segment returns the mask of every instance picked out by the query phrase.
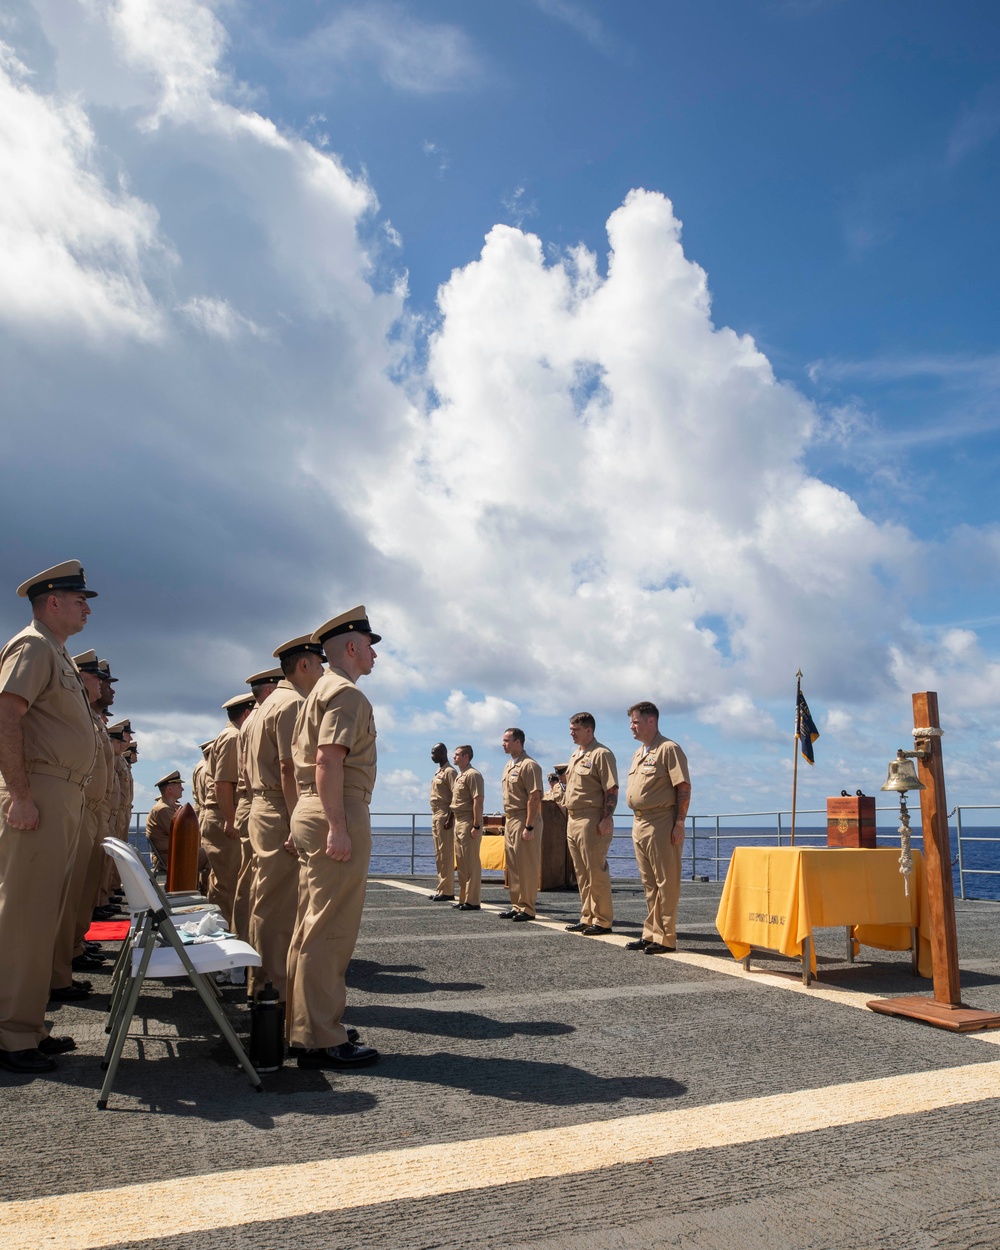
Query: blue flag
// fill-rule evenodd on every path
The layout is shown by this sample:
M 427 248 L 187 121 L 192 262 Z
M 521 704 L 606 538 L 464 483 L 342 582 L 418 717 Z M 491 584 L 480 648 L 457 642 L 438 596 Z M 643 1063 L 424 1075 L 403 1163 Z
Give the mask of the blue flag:
M 814 764 L 813 744 L 820 736 L 812 717 L 805 698 L 799 688 L 797 693 L 796 736 L 799 741 L 801 755 L 810 765 Z

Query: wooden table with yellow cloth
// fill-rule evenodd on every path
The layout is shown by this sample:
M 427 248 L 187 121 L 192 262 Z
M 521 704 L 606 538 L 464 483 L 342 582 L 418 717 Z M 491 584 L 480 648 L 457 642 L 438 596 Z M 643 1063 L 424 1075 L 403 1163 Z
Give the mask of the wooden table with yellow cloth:
M 484 833 L 481 838 L 481 869 L 486 869 L 503 871 L 506 867 L 505 858 L 505 840 L 502 831 L 499 835 L 495 834 Z
M 738 847 L 734 849 L 716 919 L 716 928 L 736 959 L 745 958 L 754 946 L 801 959 L 804 941 L 809 940 L 810 974 L 816 975 L 816 961 L 812 930 L 827 927 L 853 928 L 854 950 L 858 943 L 884 950 L 909 950 L 912 946 L 911 929 L 919 931 L 917 968 L 922 976 L 932 976 L 928 909 L 923 857 L 914 849 L 909 897 L 905 893 L 898 852 L 892 849 L 781 847 Z

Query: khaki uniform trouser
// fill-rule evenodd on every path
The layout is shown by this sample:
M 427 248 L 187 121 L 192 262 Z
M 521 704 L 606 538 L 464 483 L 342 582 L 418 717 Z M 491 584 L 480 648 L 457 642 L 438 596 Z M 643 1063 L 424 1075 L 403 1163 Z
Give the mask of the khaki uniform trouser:
M 475 905 L 480 905 L 482 872 L 481 863 L 481 830 L 474 837 L 472 833 L 473 813 L 464 814 L 455 812 L 454 828 L 459 901 Z
M 0 1049 L 14 1051 L 34 1048 L 49 1033 L 45 1021 L 58 925 L 69 886 L 84 805 L 83 789 L 79 784 L 37 773 L 31 775 L 31 794 L 41 818 L 38 829 L 27 831 L 14 829 L 6 822 L 11 796 L 7 789 L 0 786 Z
M 577 880 L 581 901 L 581 922 L 610 928 L 613 920 L 613 911 L 610 875 L 607 860 L 607 854 L 612 838 L 597 833 L 602 811 L 596 809 L 592 811 L 581 811 L 576 815 L 568 813 L 567 840 Z
M 455 896 L 455 829 L 453 820 L 446 829 L 445 825 L 451 815 L 449 811 L 432 811 L 432 832 L 438 877 L 437 892 L 444 895 Z
M 642 816 L 634 815 L 633 842 L 640 875 L 644 889 L 648 914 L 643 926 L 642 938 L 667 946 L 676 946 L 676 919 L 680 892 L 683 839 L 677 844 L 672 843 L 671 836 L 676 817 L 675 806 Z
M 242 800 L 237 804 L 235 824 L 239 835 L 240 851 L 240 861 L 233 905 L 232 930 L 242 941 L 249 941 L 250 922 L 256 886 L 257 865 L 249 835 L 250 800 Z
M 299 885 L 299 859 L 283 848 L 290 834 L 290 824 L 283 795 L 255 794 L 249 818 L 249 834 L 257 865 L 256 889 L 250 923 L 250 942 L 262 957 L 262 967 L 250 969 L 249 991 L 252 996 L 269 980 L 283 1002 L 286 997 L 286 967 L 289 949 L 296 922 Z
M 92 813 L 91 809 L 85 806 L 81 838 L 81 847 L 85 839 L 89 820 L 94 816 L 97 822 L 83 883 L 77 905 L 73 939 L 73 956 L 84 953 L 84 937 L 92 922 L 92 914 L 97 905 L 101 876 L 105 860 L 109 858 L 103 848 L 102 842 L 107 835 L 107 804 L 96 813 Z
M 512 907 L 534 917 L 538 890 L 542 832 L 542 819 L 540 814 L 535 819 L 533 835 L 529 840 L 524 837 L 524 828 L 527 812 L 505 813 L 505 856 L 510 900 Z
M 241 859 L 241 844 L 239 839 L 228 837 L 220 814 L 207 808 L 203 813 L 203 820 L 200 827 L 202 843 L 208 857 L 211 873 L 208 892 L 209 901 L 217 905 L 228 926 L 232 922 L 234 900 Z
M 371 845 L 369 806 L 362 795 L 348 791 L 343 799 L 352 848 L 351 858 L 345 863 L 332 860 L 325 854 L 329 826 L 317 794 L 302 794 L 291 817 L 292 838 L 305 862 L 301 866 L 306 893 L 305 908 L 293 935 L 288 958 L 287 1015 L 290 1044 L 312 1048 L 336 1046 L 347 1042 L 346 1030 L 341 1021 L 346 1001 L 345 975 L 356 944 L 364 904 Z
M 100 801 L 85 800 L 80 829 L 65 898 L 60 914 L 53 956 L 51 988 L 66 988 L 72 983 L 72 960 L 75 954 L 83 952 L 75 950 L 78 914 L 82 907 L 82 900 L 95 843 L 100 846 L 102 821 L 107 815 Z M 93 913 L 93 892 L 90 896 L 90 912 Z

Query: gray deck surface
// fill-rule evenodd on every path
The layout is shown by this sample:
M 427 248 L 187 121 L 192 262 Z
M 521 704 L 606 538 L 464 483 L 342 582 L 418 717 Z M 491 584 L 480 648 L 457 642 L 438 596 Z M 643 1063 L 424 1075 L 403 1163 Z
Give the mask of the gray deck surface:
M 51 1009 L 55 1034 L 71 1033 L 80 1045 L 51 1076 L 31 1080 L 0 1072 L 0 1197 L 7 1202 L 62 1195 L 58 1209 L 72 1225 L 75 1193 L 188 1176 L 310 1162 L 490 1137 L 500 1140 L 531 1130 L 590 1125 L 577 1171 L 564 1176 L 246 1225 L 231 1217 L 212 1230 L 112 1245 L 181 1249 L 350 1246 L 351 1250 L 464 1246 L 773 1248 L 1000 1247 L 1000 1095 L 965 1105 L 736 1145 L 677 1152 L 636 1164 L 602 1166 L 605 1120 L 1000 1060 L 1000 1047 L 718 972 L 533 925 L 512 926 L 491 912 L 459 913 L 388 884 L 371 881 L 361 937 L 349 975 L 349 1019 L 384 1056 L 378 1067 L 350 1074 L 300 1071 L 292 1064 L 265 1079 L 266 1095 L 253 1093 L 190 986 L 151 986 L 143 995 L 107 1112 L 95 1110 L 108 978 L 92 977 L 98 992 L 88 1002 Z M 821 986 L 885 995 L 930 991 L 930 983 L 911 976 L 908 955 L 865 950 L 855 966 L 845 962 L 843 930 L 818 934 Z M 1000 1010 L 1000 904 L 957 903 L 965 1002 Z M 733 963 L 713 925 L 721 884 L 684 883 L 679 948 Z M 637 883 L 615 885 L 616 931 L 638 934 L 644 909 Z M 539 898 L 539 915 L 568 923 L 579 916 L 574 893 L 545 893 Z M 237 1029 L 247 1028 L 243 989 L 227 988 L 222 993 Z M 798 966 L 775 957 L 754 966 L 795 973 Z M 502 889 L 488 884 L 483 903 L 506 902 Z

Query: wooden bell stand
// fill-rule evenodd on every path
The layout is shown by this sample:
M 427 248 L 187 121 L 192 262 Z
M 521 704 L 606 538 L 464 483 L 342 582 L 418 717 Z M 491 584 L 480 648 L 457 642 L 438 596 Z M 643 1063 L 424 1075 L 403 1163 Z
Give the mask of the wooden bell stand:
M 877 1012 L 916 1020 L 956 1032 L 971 1032 L 1000 1027 L 1000 1014 L 968 1007 L 961 1001 L 960 978 L 951 859 L 941 740 L 938 734 L 923 738 L 915 736 L 915 749 L 925 753 L 917 759 L 919 779 L 925 787 L 920 793 L 924 854 L 930 923 L 934 997 L 915 995 L 870 1001 L 866 1006 Z M 912 695 L 914 728 L 940 729 L 937 693 L 923 692 Z

